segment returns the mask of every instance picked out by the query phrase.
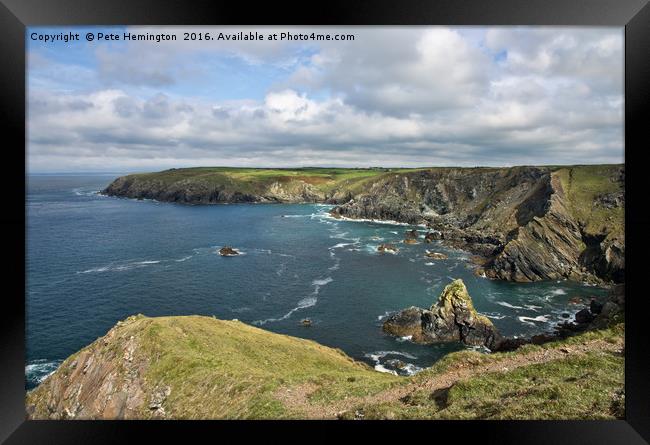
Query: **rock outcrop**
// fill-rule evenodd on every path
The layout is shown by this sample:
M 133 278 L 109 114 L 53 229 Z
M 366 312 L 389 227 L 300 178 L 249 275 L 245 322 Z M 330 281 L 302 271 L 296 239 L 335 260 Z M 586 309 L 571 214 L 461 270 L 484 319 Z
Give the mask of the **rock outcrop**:
M 448 256 L 447 255 L 442 253 L 429 251 L 428 250 L 424 253 L 426 257 L 439 260 L 443 260 L 448 259 Z
M 382 176 L 365 193 L 332 210 L 333 214 L 354 218 L 395 220 L 415 224 L 426 224 L 435 234 L 425 236 L 425 243 L 440 237 L 445 244 L 485 257 L 476 275 L 494 279 L 524 282 L 563 279 L 596 282 L 622 282 L 624 278 L 624 265 L 625 248 L 623 227 L 624 195 L 624 166 L 584 166 L 562 168 L 532 167 L 422 170 Z
M 445 287 L 438 300 L 430 309 L 411 307 L 392 315 L 385 320 L 383 326 L 384 331 L 390 334 L 401 337 L 410 337 L 412 341 L 425 344 L 451 342 L 459 342 L 474 346 L 484 346 L 490 349 L 497 349 L 501 340 L 501 336 L 490 320 L 476 311 L 466 288 L 462 280 L 458 279 Z
M 219 254 L 222 256 L 236 256 L 240 254 L 238 250 L 233 248 L 229 246 L 225 246 L 219 249 Z
M 380 253 L 392 253 L 394 254 L 398 252 L 398 248 L 393 244 L 389 243 L 383 243 L 378 246 L 377 251 Z

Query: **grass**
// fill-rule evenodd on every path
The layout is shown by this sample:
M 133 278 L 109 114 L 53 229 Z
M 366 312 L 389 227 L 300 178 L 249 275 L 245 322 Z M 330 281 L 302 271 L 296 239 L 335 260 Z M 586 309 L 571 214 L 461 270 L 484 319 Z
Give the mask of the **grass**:
M 381 403 L 361 405 L 346 414 L 347 418 L 352 418 L 355 412 L 363 412 L 364 419 L 611 419 L 624 417 L 624 358 L 622 354 L 596 350 L 590 350 L 585 354 L 493 372 L 478 374 L 437 391 L 418 390 L 399 400 Z M 411 378 L 411 382 L 419 385 L 436 376 L 461 368 L 481 369 L 519 356 L 556 349 L 566 348 L 600 340 L 611 343 L 619 342 L 624 337 L 624 323 L 618 323 L 607 329 L 588 332 L 559 341 L 538 345 L 528 345 L 507 353 L 483 354 L 472 351 L 462 351 L 450 354 L 429 368 Z
M 140 345 L 147 356 L 156 357 L 147 370 L 146 378 L 153 386 L 168 385 L 173 388 L 165 406 L 169 416 L 175 418 L 193 418 L 209 413 L 216 418 L 285 418 L 300 417 L 300 412 L 287 410 L 273 394 L 280 387 L 290 388 L 302 384 L 313 384 L 321 387 L 317 399 L 322 400 L 334 400 L 349 394 L 367 394 L 383 390 L 400 381 L 398 377 L 375 372 L 366 365 L 356 362 L 338 350 L 322 346 L 312 341 L 272 333 L 235 321 L 225 321 L 199 316 L 142 318 L 126 327 L 136 335 L 140 334 Z
M 433 392 L 418 391 L 402 401 L 363 407 L 364 418 L 446 419 L 612 419 L 622 416 L 624 401 L 624 357 L 608 352 L 591 352 L 585 355 L 520 367 L 508 372 L 495 372 L 483 374 L 470 379 L 458 382 L 448 388 Z
M 542 345 L 527 345 L 515 351 L 505 353 L 485 354 L 467 350 L 449 354 L 431 367 L 412 377 L 400 377 L 375 371 L 368 365 L 355 361 L 339 350 L 323 346 L 313 341 L 273 333 L 236 321 L 225 321 L 203 316 L 146 317 L 138 314 L 117 325 L 109 336 L 102 338 L 68 358 L 55 374 L 28 395 L 28 404 L 36 404 L 41 416 L 46 416 L 52 388 L 80 384 L 66 381 L 72 368 L 71 363 L 83 354 L 91 356 L 106 369 L 115 369 L 121 379 L 114 382 L 116 388 L 129 379 L 130 367 L 123 359 L 126 342 L 136 342 L 137 367 L 145 360 L 143 392 L 151 395 L 155 388 L 170 386 L 171 391 L 164 404 L 167 418 L 184 419 L 213 418 L 248 419 L 278 419 L 305 418 L 307 413 L 318 416 L 325 407 L 345 407 L 344 416 L 351 417 L 361 410 L 365 418 L 452 419 L 550 419 L 567 418 L 596 419 L 621 417 L 624 409 L 624 357 L 601 346 L 603 341 L 619 345 L 624 334 L 624 323 Z M 435 391 L 422 389 L 427 383 L 458 370 L 470 371 L 450 387 Z M 146 419 L 152 416 L 146 396 L 137 417 Z M 564 356 L 558 348 L 576 349 L 582 347 L 585 353 Z M 526 358 L 545 356 L 544 351 L 553 351 L 555 358 L 540 362 Z M 300 394 L 297 402 L 286 403 L 282 396 Z M 518 361 L 519 366 L 501 371 L 501 366 Z M 389 396 L 392 392 L 405 390 L 407 397 Z M 104 382 L 86 380 L 84 384 L 101 386 Z
M 610 233 L 609 238 L 620 238 L 624 236 L 624 207 L 610 209 L 593 205 L 595 198 L 600 195 L 622 191 L 622 185 L 617 181 L 611 179 L 616 176 L 620 165 L 592 165 L 557 169 L 554 173 L 560 179 L 570 211 L 576 219 L 584 225 L 585 232 L 591 234 Z
M 240 168 L 230 167 L 198 167 L 196 168 L 170 169 L 160 172 L 135 174 L 130 176 L 139 179 L 149 181 L 158 181 L 167 185 L 189 180 L 195 183 L 207 186 L 230 186 L 242 192 L 255 192 L 275 182 L 285 183 L 299 180 L 311 184 L 321 191 L 326 192 L 342 184 L 351 187 L 358 183 L 370 178 L 374 178 L 383 174 L 407 171 L 409 169 L 355 169 L 333 168 L 305 168 L 283 169 Z

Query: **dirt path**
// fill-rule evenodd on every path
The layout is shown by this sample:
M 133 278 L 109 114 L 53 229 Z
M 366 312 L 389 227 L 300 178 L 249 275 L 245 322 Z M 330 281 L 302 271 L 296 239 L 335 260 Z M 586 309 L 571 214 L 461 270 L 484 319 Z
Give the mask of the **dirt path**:
M 305 418 L 314 419 L 334 419 L 341 413 L 363 404 L 371 404 L 396 401 L 416 391 L 424 390 L 432 392 L 448 388 L 457 382 L 482 374 L 492 372 L 506 372 L 520 367 L 563 359 L 570 356 L 577 356 L 596 351 L 609 352 L 620 352 L 623 347 L 623 339 L 614 343 L 610 343 L 603 340 L 594 340 L 583 343 L 565 346 L 553 349 L 547 349 L 514 356 L 507 356 L 493 363 L 481 364 L 466 364 L 420 381 L 398 386 L 370 396 L 360 397 L 352 397 L 324 405 L 312 404 L 309 400 L 309 396 L 319 389 L 318 385 L 311 383 L 281 389 L 275 396 L 288 408 L 302 412 Z

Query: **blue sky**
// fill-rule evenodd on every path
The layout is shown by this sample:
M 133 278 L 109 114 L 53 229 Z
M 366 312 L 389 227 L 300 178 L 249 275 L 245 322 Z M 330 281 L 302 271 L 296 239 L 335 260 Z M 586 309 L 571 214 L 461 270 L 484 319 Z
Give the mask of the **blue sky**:
M 27 29 L 28 73 L 28 169 L 32 172 L 75 171 L 141 171 L 196 165 L 275 166 L 394 166 L 563 164 L 623 162 L 623 33 L 621 28 L 432 27 L 302 28 L 108 28 L 104 27 L 38 28 Z M 183 31 L 225 33 L 256 31 L 264 34 L 283 31 L 355 34 L 355 41 L 319 42 L 182 41 Z M 180 38 L 174 42 L 86 42 L 84 34 L 101 32 L 174 33 Z M 82 41 L 48 43 L 31 40 L 32 33 L 53 34 L 78 31 Z

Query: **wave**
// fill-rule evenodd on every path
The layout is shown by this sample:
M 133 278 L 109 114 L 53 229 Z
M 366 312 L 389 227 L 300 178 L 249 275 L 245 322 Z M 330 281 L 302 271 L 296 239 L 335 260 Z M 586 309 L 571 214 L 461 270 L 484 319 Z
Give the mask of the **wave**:
M 263 325 L 270 322 L 274 322 L 281 321 L 287 319 L 294 313 L 299 310 L 314 306 L 317 301 L 317 297 L 306 297 L 298 302 L 297 306 L 281 317 L 277 318 L 271 318 L 263 320 L 258 320 L 253 322 L 252 324 L 257 325 Z
M 314 289 L 310 295 L 298 301 L 297 306 L 292 309 L 281 317 L 255 321 L 251 324 L 258 325 L 263 325 L 267 323 L 281 321 L 287 319 L 297 311 L 317 305 L 318 298 L 317 297 L 321 287 L 327 285 L 334 280 L 330 277 L 322 279 L 316 279 L 312 281 Z
M 351 218 L 343 216 L 336 217 L 336 218 L 328 214 L 321 215 L 325 218 L 330 218 L 334 220 L 339 220 L 351 222 L 362 222 L 398 226 L 410 226 L 422 228 L 426 228 L 426 225 L 422 224 L 418 225 L 408 224 L 410 223 L 401 222 L 393 220 L 369 219 L 365 218 Z
M 383 315 L 379 315 L 377 318 L 378 321 L 380 321 L 388 317 L 393 314 L 393 311 L 386 311 Z
M 351 242 L 349 243 L 339 243 L 333 246 L 329 247 L 330 250 L 334 249 L 341 248 L 348 246 L 354 245 L 357 243 L 355 242 Z
M 289 215 L 283 215 L 280 217 L 287 218 L 310 218 L 317 214 L 291 214 Z
M 183 262 L 188 260 L 193 256 L 191 255 L 175 260 L 177 262 Z
M 101 190 L 93 190 L 91 191 L 83 190 L 80 188 L 76 188 L 72 190 L 76 196 L 91 196 L 100 195 Z
M 339 258 L 335 258 L 335 264 L 328 268 L 328 270 L 333 271 L 338 270 L 340 267 L 341 260 Z
M 364 356 L 370 359 L 374 362 L 374 369 L 380 372 L 389 373 L 395 375 L 399 375 L 398 371 L 387 368 L 381 361 L 381 360 L 390 355 L 395 355 L 405 357 L 414 360 L 418 358 L 410 354 L 398 351 L 376 351 L 378 352 L 364 354 Z M 402 365 L 400 370 L 407 375 L 412 375 L 423 369 L 415 365 L 406 363 Z M 386 364 L 394 366 L 395 360 L 386 360 Z
M 326 277 L 328 278 L 321 279 L 317 279 L 312 281 L 312 285 L 316 286 L 318 288 L 317 289 L 333 281 L 333 278 L 331 277 Z
M 418 358 L 411 354 L 404 352 L 389 350 L 391 351 L 378 351 L 371 353 L 367 353 L 363 355 L 366 357 L 375 360 L 379 359 L 384 358 L 389 355 L 396 355 L 405 357 L 414 360 Z
M 144 267 L 155 264 L 159 264 L 162 260 L 146 260 L 144 261 L 131 262 L 122 264 L 114 264 L 112 263 L 108 265 L 89 269 L 82 271 L 76 272 L 79 274 L 95 273 L 112 272 L 117 272 L 126 271 L 138 268 Z
M 556 296 L 561 295 L 566 295 L 567 292 L 563 289 L 558 288 L 556 289 L 551 290 L 551 294 Z
M 489 318 L 498 320 L 506 318 L 506 316 L 504 315 L 494 315 L 484 314 Z
M 62 362 L 62 360 L 49 361 L 45 359 L 39 359 L 31 362 L 25 366 L 25 375 L 27 380 L 32 384 L 37 385 L 44 381 L 48 377 L 55 372 L 58 367 Z
M 509 303 L 501 301 L 497 301 L 496 304 L 513 309 L 526 309 L 525 307 L 513 305 Z
M 540 322 L 545 323 L 549 322 L 548 316 L 544 315 L 539 315 L 541 316 L 533 317 L 519 316 L 517 319 L 523 323 L 535 326 L 535 322 Z

